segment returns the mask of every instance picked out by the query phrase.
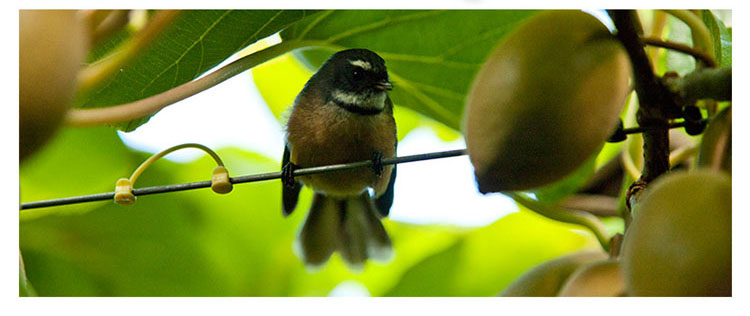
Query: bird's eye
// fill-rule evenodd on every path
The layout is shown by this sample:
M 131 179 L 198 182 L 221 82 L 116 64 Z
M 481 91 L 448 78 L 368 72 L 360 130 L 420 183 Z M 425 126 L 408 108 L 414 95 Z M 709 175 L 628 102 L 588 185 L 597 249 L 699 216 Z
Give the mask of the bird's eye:
M 352 72 L 352 76 L 354 80 L 361 80 L 363 77 L 363 71 L 359 70 L 355 70 Z

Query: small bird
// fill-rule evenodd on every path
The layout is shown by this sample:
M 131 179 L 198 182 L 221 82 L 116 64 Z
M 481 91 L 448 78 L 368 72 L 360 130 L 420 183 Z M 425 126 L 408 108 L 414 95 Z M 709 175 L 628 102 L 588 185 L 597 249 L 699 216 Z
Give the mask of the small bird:
M 309 80 L 294 101 L 286 128 L 286 141 L 282 164 L 282 195 L 284 216 L 291 214 L 295 208 L 302 185 L 307 185 L 315 191 L 309 212 L 294 247 L 309 266 L 323 265 L 336 249 L 349 265 L 359 269 L 368 258 L 387 260 L 391 255 L 391 242 L 380 220 L 388 214 L 393 201 L 396 165 L 382 165 L 382 159 L 395 156 L 397 143 L 393 106 L 387 92 L 392 89 L 384 59 L 368 49 L 348 49 L 333 54 Z M 355 162 L 373 159 L 373 166 L 318 174 L 294 177 L 294 169 Z

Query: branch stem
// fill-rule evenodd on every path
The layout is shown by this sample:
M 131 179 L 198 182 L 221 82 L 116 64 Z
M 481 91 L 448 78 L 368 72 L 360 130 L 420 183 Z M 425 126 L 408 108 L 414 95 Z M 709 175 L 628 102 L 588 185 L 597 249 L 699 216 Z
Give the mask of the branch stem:
M 644 166 L 640 181 L 647 183 L 669 170 L 669 156 L 668 119 L 681 116 L 680 107 L 676 105 L 671 94 L 660 82 L 653 73 L 653 69 L 644 50 L 644 45 L 637 32 L 639 22 L 634 12 L 630 10 L 611 10 L 610 14 L 617 29 L 617 36 L 623 45 L 630 58 L 633 69 L 635 88 L 639 101 L 639 106 L 636 118 L 640 126 L 665 127 L 647 130 L 643 132 Z
M 697 50 L 692 47 L 682 44 L 651 37 L 643 37 L 642 39 L 645 44 L 653 46 L 665 48 L 673 50 L 690 55 L 696 59 L 701 61 L 708 67 L 712 68 L 716 66 L 714 59 L 710 56 L 702 51 Z
M 698 48 L 713 59 L 714 57 L 713 42 L 709 31 L 701 19 L 693 13 L 686 10 L 663 10 L 688 25 L 695 41 L 694 46 Z

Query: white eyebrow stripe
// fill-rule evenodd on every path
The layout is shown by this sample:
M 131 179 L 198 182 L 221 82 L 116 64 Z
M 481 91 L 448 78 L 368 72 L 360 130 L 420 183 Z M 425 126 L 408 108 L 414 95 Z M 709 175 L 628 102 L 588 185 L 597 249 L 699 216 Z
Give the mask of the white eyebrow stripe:
M 362 60 L 349 60 L 349 62 L 350 64 L 364 69 L 365 70 L 371 70 L 372 68 L 371 64 L 369 62 Z

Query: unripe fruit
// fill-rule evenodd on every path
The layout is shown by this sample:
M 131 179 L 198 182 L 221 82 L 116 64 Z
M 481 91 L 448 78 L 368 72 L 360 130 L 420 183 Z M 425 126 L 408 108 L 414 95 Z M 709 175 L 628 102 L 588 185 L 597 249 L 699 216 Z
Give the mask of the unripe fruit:
M 631 296 L 731 296 L 731 178 L 726 174 L 703 169 L 692 172 L 676 172 L 660 177 L 649 186 L 634 208 L 633 220 L 625 235 L 621 263 L 627 288 L 627 294 Z
M 611 297 L 624 295 L 625 291 L 625 286 L 623 277 L 619 266 L 619 262 L 612 260 L 605 260 L 586 265 L 580 268 L 569 278 L 558 294 L 558 296 Z
M 506 38 L 495 50 L 478 73 L 467 99 L 464 128 L 466 141 L 480 191 L 484 193 L 489 192 L 532 189 L 555 181 L 571 173 L 595 153 L 615 129 L 629 90 L 630 62 L 621 45 L 597 18 L 580 11 L 548 11 L 531 18 Z
M 560 290 L 572 273 L 585 264 L 605 259 L 607 255 L 601 252 L 580 252 L 550 260 L 534 267 L 520 276 L 500 293 L 500 296 L 508 296 L 513 297 L 524 296 L 545 297 L 556 296 Z
M 19 155 L 22 160 L 43 145 L 56 131 L 72 101 L 77 73 L 83 62 L 88 44 L 87 33 L 84 24 L 73 10 L 21 10 L 19 14 L 19 52 L 20 150 Z
M 716 170 L 725 170 L 731 174 L 732 130 L 732 112 L 731 106 L 724 109 L 713 118 L 708 125 L 703 135 L 697 159 L 697 163 L 699 167 L 703 167 L 712 168 Z

